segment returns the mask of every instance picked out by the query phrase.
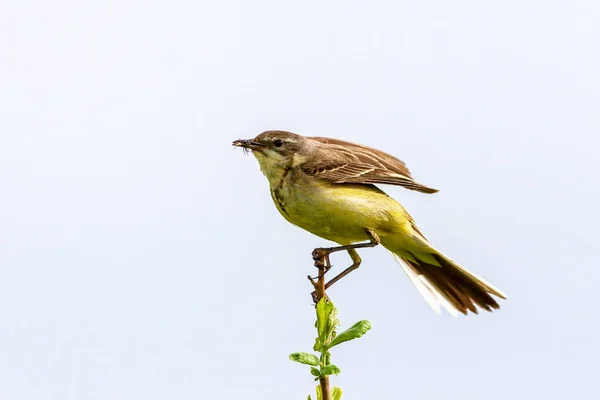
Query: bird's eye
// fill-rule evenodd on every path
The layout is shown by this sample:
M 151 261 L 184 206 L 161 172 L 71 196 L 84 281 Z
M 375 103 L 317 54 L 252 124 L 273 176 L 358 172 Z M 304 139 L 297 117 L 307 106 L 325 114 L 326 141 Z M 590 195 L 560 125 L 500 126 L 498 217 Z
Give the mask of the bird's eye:
M 277 139 L 273 141 L 273 143 L 275 147 L 280 147 L 284 145 L 282 144 L 284 144 L 282 140 L 278 139 Z

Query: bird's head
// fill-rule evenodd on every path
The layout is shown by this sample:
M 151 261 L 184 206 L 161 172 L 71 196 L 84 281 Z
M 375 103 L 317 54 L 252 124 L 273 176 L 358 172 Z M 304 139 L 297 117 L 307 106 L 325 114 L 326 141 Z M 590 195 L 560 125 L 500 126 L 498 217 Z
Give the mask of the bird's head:
M 252 139 L 239 139 L 233 142 L 233 146 L 237 147 L 241 147 L 246 151 L 251 151 L 257 159 L 264 174 L 271 180 L 285 171 L 303 162 L 310 151 L 311 144 L 310 140 L 300 135 L 285 131 L 272 130 L 264 132 Z

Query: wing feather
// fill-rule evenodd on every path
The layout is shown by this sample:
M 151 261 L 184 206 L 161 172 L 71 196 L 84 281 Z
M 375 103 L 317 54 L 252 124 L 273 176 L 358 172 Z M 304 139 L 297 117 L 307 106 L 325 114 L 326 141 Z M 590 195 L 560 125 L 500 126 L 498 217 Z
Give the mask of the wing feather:
M 302 166 L 303 171 L 325 181 L 336 184 L 348 183 L 365 184 L 389 184 L 402 186 L 408 189 L 426 193 L 434 193 L 439 190 L 420 184 L 414 180 L 404 162 L 390 155 L 372 148 L 336 139 L 317 137 L 309 138 L 319 143 L 322 149 L 319 156 L 305 162 Z

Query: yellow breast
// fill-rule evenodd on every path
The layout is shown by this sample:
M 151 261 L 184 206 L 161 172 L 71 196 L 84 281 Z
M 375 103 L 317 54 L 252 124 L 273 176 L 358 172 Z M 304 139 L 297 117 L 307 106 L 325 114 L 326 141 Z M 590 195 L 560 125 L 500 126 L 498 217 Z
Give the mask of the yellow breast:
M 399 203 L 374 186 L 370 185 L 340 184 L 331 184 L 306 175 L 300 170 L 291 170 L 276 184 L 271 186 L 271 195 L 277 208 L 286 220 L 316 235 L 341 244 L 349 244 L 355 242 L 368 240 L 365 228 L 379 231 L 396 230 L 401 228 L 398 224 L 406 220 L 406 213 Z

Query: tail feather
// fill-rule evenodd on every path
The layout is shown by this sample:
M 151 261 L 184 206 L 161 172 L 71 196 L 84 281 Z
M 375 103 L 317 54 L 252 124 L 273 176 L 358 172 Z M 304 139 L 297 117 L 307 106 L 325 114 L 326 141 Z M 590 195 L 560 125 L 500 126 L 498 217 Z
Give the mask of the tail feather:
M 440 253 L 432 254 L 439 265 L 433 265 L 414 257 L 416 261 L 410 260 L 391 252 L 392 256 L 397 260 L 412 282 L 438 315 L 443 307 L 455 317 L 460 312 L 466 315 L 468 311 L 478 314 L 477 306 L 487 311 L 500 308 L 497 301 L 489 294 L 493 294 L 501 298 L 506 298 L 502 292 L 476 275 Z

